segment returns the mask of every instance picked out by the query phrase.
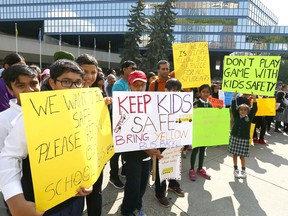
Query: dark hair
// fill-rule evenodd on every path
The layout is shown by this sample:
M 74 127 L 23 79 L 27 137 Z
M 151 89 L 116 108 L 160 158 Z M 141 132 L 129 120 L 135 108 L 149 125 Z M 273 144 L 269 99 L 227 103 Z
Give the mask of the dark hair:
M 54 80 L 55 83 L 57 79 L 57 78 L 63 74 L 68 72 L 77 73 L 75 74 L 80 74 L 83 79 L 84 75 L 84 72 L 82 68 L 75 62 L 70 60 L 64 59 L 60 59 L 56 61 L 50 66 L 50 78 Z
M 199 87 L 199 92 L 200 94 L 202 90 L 207 88 L 210 92 L 211 95 L 211 90 L 209 85 L 208 84 L 204 84 Z
M 165 88 L 169 91 L 181 91 L 182 87 L 182 86 L 181 82 L 177 79 L 176 78 L 172 78 L 168 80 L 167 79 L 165 86 Z
M 75 61 L 76 61 L 76 64 L 77 62 L 80 66 L 85 64 L 90 65 L 96 65 L 94 66 L 98 67 L 98 62 L 94 56 L 87 54 L 83 54 L 81 55 L 78 57 L 77 57 Z
M 241 96 L 237 98 L 236 101 L 237 106 L 242 105 L 240 104 L 245 104 L 249 106 L 250 106 L 250 100 L 248 98 Z
M 113 74 L 113 71 L 116 71 L 112 68 L 110 69 L 108 69 L 106 73 L 107 75 L 112 74 Z
M 168 61 L 166 60 L 160 60 L 157 64 L 157 70 L 160 69 L 160 65 L 162 64 L 166 64 L 170 65 Z
M 124 61 L 121 65 L 122 72 L 124 68 L 127 68 L 131 65 L 135 65 L 135 70 L 136 68 L 136 63 L 130 60 L 126 60 L 128 61 Z
M 157 75 L 153 72 L 148 72 L 146 75 L 147 79 L 147 82 L 149 82 L 149 79 L 154 76 L 155 76 Z
M 90 86 L 95 87 L 99 87 L 98 84 L 99 81 L 101 80 L 105 80 L 105 76 L 103 72 L 98 72 L 95 82 Z M 104 90 L 104 86 L 102 86 L 103 89 L 101 90 Z
M 2 76 L 3 79 L 5 83 L 8 87 L 8 88 L 12 89 L 11 83 L 17 80 L 18 80 L 20 75 L 32 77 L 33 78 L 38 76 L 38 75 L 37 71 L 33 68 L 29 67 L 28 65 L 20 64 L 15 64 L 13 65 L 12 65 L 7 69 L 3 71 Z
M 3 61 L 3 65 L 4 67 L 6 63 L 7 64 L 10 66 L 12 65 L 20 62 L 23 61 L 25 62 L 25 58 L 17 53 L 10 53 L 12 54 L 8 54 L 4 59 Z

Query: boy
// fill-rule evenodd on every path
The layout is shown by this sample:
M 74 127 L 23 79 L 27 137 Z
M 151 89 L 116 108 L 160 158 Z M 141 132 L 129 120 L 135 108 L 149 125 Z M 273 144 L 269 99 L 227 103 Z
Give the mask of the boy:
M 159 202 L 160 205 L 166 208 L 170 206 L 169 202 L 165 195 L 166 187 L 166 180 L 160 182 L 159 169 L 159 164 L 157 159 L 156 161 L 156 169 L 155 188 L 155 197 Z M 165 91 L 168 92 L 180 92 L 182 88 L 182 85 L 180 81 L 174 78 L 171 78 L 165 82 Z M 180 197 L 184 197 L 184 192 L 180 187 L 180 185 L 177 180 L 169 180 L 169 182 L 168 189 L 176 194 Z M 162 152 L 166 149 L 162 148 L 159 150 Z
M 122 153 L 123 158 L 126 162 L 125 167 L 126 181 L 124 191 L 124 196 L 121 208 L 121 215 L 127 216 L 134 215 L 134 211 L 137 210 L 137 215 L 146 216 L 142 209 L 142 198 L 145 192 L 148 180 L 149 175 L 150 161 L 150 156 L 156 155 L 158 159 L 163 158 L 159 150 L 149 149 L 149 150 L 129 152 Z M 129 88 L 133 91 L 145 91 L 147 79 L 145 73 L 141 71 L 134 71 L 129 74 L 128 80 Z
M 35 207 L 33 187 L 30 167 L 26 140 L 23 117 L 20 113 L 13 121 L 13 126 L 5 140 L 5 142 L 0 154 L 0 188 L 2 191 L 5 199 L 12 214 L 17 216 L 20 215 L 26 216 L 43 215 L 43 213 L 37 212 Z M 58 60 L 51 66 L 50 71 L 51 76 L 49 82 L 53 90 L 75 88 L 83 87 L 83 70 L 74 62 L 67 60 Z M 39 91 L 39 83 L 34 76 L 30 77 L 17 75 L 17 71 L 12 68 L 3 73 L 3 79 L 8 87 L 15 96 L 17 100 L 17 104 L 21 106 L 20 93 L 34 91 Z M 77 191 L 77 195 L 54 207 L 45 212 L 44 215 L 69 215 L 78 216 L 82 215 L 84 203 L 84 196 L 88 195 L 92 189 L 86 189 L 82 187 Z M 20 165 L 22 161 L 22 168 Z

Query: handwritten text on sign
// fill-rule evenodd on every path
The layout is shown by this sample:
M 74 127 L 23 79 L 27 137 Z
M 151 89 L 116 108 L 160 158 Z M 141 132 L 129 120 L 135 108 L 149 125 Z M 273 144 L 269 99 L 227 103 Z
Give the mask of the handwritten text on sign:
M 193 100 L 193 94 L 189 92 L 125 92 L 125 94 L 118 92 L 113 92 L 113 132 L 115 152 L 122 152 L 140 150 L 155 148 L 168 148 L 190 144 L 192 140 L 192 122 Z
M 222 89 L 225 91 L 245 93 L 251 94 L 251 93 L 260 95 L 273 96 L 275 89 L 278 76 L 281 57 L 279 56 L 225 56 L 224 61 L 224 69 L 223 76 Z
M 97 88 L 91 88 L 87 89 L 79 89 L 41 92 L 25 94 L 21 94 L 21 99 L 23 110 L 24 120 L 34 189 L 36 208 L 40 211 L 45 211 L 75 195 L 80 186 L 89 187 L 97 180 L 104 165 L 114 153 L 113 148 L 113 144 L 109 119 L 109 114 L 101 93 Z M 103 151 L 99 152 L 99 148 L 107 150 L 103 156 Z
M 166 149 L 162 152 L 163 158 L 158 162 L 159 164 L 159 172 L 160 182 L 167 179 L 175 179 L 180 180 L 181 178 L 181 148 L 183 147 L 177 147 L 173 148 Z
M 208 42 L 195 42 L 193 43 L 189 43 L 173 44 L 173 54 L 175 73 L 176 78 L 180 80 L 183 88 L 199 87 L 203 84 L 211 84 L 210 71 L 210 66 L 208 46 Z

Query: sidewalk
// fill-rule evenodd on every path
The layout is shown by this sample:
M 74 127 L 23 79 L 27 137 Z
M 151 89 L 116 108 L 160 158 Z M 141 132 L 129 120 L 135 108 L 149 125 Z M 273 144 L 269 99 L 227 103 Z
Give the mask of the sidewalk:
M 191 153 L 187 154 L 187 158 L 182 160 L 183 165 L 182 170 L 182 180 L 180 182 L 182 189 L 186 192 L 184 198 L 177 197 L 174 193 L 169 191 L 167 195 L 171 203 L 171 207 L 165 208 L 160 206 L 154 197 L 154 183 L 150 179 L 150 184 L 147 188 L 144 198 L 143 209 L 148 216 L 172 216 L 176 215 L 184 216 L 188 215 L 207 216 L 230 216 L 237 215 L 262 216 L 266 215 L 270 216 L 287 215 L 288 209 L 287 201 L 288 197 L 288 135 L 284 133 L 277 133 L 271 132 L 271 136 L 266 135 L 269 145 L 256 145 L 251 147 L 250 156 L 247 160 L 247 180 L 235 179 L 233 175 L 233 168 L 232 157 L 227 154 L 227 146 L 210 147 L 207 149 L 204 166 L 212 177 L 210 181 L 199 176 L 195 182 L 191 182 L 188 177 L 190 158 Z M 109 164 L 107 164 L 104 172 L 103 193 L 103 215 L 120 215 L 120 207 L 123 196 L 123 191 L 116 189 L 110 184 L 108 184 L 109 176 Z M 125 182 L 125 177 L 121 179 Z

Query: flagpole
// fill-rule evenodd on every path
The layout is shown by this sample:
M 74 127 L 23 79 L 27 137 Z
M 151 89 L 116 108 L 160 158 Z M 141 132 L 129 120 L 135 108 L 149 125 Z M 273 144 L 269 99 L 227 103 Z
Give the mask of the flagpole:
M 111 43 L 109 40 L 109 56 L 108 69 L 110 69 L 111 59 Z
M 61 45 L 62 47 L 62 36 L 60 32 L 59 39 L 59 50 L 61 51 L 62 50 Z
M 94 45 L 93 54 L 95 58 L 96 56 L 96 38 L 94 38 Z
M 40 53 L 40 61 L 39 66 L 40 64 L 40 68 L 42 71 L 42 41 L 41 34 L 42 36 L 41 32 L 42 34 L 41 29 L 42 28 L 39 28 L 38 39 L 39 37 L 40 51 L 39 49 Z
M 15 39 L 16 49 L 16 53 L 18 53 L 18 34 L 17 23 L 15 23 Z
M 80 35 L 78 35 L 78 56 L 80 56 L 80 48 L 81 46 Z

